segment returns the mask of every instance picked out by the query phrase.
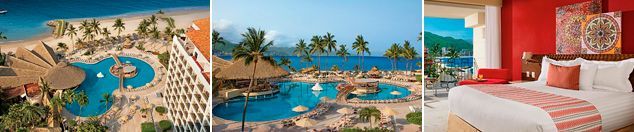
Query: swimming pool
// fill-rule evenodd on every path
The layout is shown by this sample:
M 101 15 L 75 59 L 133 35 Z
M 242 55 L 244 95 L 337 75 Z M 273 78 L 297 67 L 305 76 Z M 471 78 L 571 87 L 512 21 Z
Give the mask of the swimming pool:
M 308 107 L 309 111 L 316 107 L 322 97 L 327 97 L 331 99 L 335 99 L 338 92 L 336 89 L 337 83 L 324 83 L 320 84 L 324 91 L 312 91 L 311 89 L 314 83 L 296 82 L 279 82 L 280 89 L 279 93 L 262 97 L 262 96 L 257 99 L 251 98 L 248 105 L 247 112 L 246 121 L 252 122 L 259 121 L 269 121 L 283 119 L 296 116 L 305 113 L 304 111 L 300 113 L 292 111 L 292 108 L 301 105 Z M 213 109 L 213 114 L 218 117 L 228 120 L 241 121 L 244 103 L 244 97 L 236 97 L 224 103 L 216 105 Z M 368 100 L 381 100 L 401 98 L 409 95 L 410 93 L 406 88 L 380 83 L 379 86 L 381 92 L 373 94 L 369 94 L 362 96 L 351 95 L 347 98 L 356 98 Z M 389 94 L 392 90 L 397 90 L 403 94 L 396 96 Z
M 116 63 L 112 58 L 109 58 L 94 64 L 87 64 L 79 62 L 73 63 L 71 64 L 84 70 L 86 74 L 86 78 L 79 87 L 75 89 L 75 92 L 85 91 L 89 99 L 89 103 L 85 106 L 80 109 L 79 105 L 75 102 L 71 104 L 66 104 L 66 109 L 75 115 L 78 115 L 84 117 L 95 116 L 103 114 L 111 107 L 112 103 L 109 103 L 106 107 L 105 103 L 99 102 L 103 99 L 102 95 L 105 93 L 111 94 L 114 90 L 118 89 L 119 82 L 119 78 L 112 75 L 109 71 L 109 68 Z M 130 85 L 135 88 L 143 86 L 152 81 L 155 75 L 155 72 L 151 66 L 145 62 L 136 58 L 124 57 L 118 57 L 122 63 L 130 62 L 133 65 L 137 67 L 137 76 L 130 78 L 124 79 L 124 86 Z M 103 78 L 98 78 L 97 75 L 100 71 L 104 76 Z

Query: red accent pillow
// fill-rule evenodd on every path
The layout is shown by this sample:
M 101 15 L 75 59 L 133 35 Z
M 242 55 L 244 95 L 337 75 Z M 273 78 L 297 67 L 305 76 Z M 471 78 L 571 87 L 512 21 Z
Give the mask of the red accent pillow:
M 575 90 L 579 90 L 580 65 L 572 66 L 561 66 L 550 64 L 547 76 L 547 85 L 550 86 L 566 89 Z

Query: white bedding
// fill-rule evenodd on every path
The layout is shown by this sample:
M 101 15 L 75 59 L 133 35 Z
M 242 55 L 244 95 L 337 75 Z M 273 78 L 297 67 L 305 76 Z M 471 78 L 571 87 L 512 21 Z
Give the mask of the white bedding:
M 452 88 L 449 93 L 449 106 L 450 111 L 480 130 L 486 132 L 506 132 L 510 131 L 535 132 L 553 132 L 557 130 L 552 120 L 546 111 L 534 106 L 496 97 L 468 87 L 468 85 Z M 585 100 L 593 104 L 601 114 L 603 131 L 612 131 L 630 125 L 634 120 L 634 93 L 594 91 L 581 91 L 569 90 L 551 87 L 539 82 L 527 82 L 529 83 L 510 84 L 512 85 L 537 91 L 556 94 Z

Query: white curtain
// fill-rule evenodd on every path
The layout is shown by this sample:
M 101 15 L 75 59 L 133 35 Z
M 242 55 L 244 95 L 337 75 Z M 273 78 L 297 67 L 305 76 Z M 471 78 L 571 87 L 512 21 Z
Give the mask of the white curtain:
M 485 8 L 485 23 L 484 34 L 485 42 L 485 48 L 486 52 L 484 52 L 484 56 L 489 61 L 485 61 L 485 64 L 481 64 L 479 68 L 501 68 L 501 8 L 498 6 L 494 6 L 486 5 Z

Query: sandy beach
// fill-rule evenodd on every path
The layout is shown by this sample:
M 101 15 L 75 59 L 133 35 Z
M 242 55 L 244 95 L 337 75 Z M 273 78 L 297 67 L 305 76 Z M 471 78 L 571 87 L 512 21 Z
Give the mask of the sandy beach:
M 73 41 L 67 36 L 57 38 L 53 37 L 50 33 L 46 33 L 43 35 L 39 36 L 29 39 L 16 42 L 1 43 L 0 46 L 1 52 L 15 52 L 17 47 L 24 47 L 28 49 L 32 49 L 34 44 L 40 43 L 42 41 L 53 48 L 57 48 L 57 44 L 61 42 L 66 43 L 69 47 L 73 48 L 75 41 Z M 121 18 L 125 24 L 125 30 L 121 31 L 121 35 L 131 34 L 136 32 L 135 30 L 141 21 L 151 16 L 153 14 L 141 14 L 137 15 L 124 16 L 106 17 L 96 17 L 100 22 L 100 28 L 107 28 L 111 32 L 111 36 L 116 36 L 117 32 L 112 26 L 117 18 Z M 172 17 L 175 21 L 176 30 L 181 28 L 185 29 L 191 26 L 192 22 L 195 20 L 208 17 L 210 17 L 209 10 L 187 10 L 185 11 L 181 11 L 165 12 L 164 16 L 168 16 Z M 70 24 L 78 28 L 81 21 L 85 19 L 93 19 L 91 18 L 84 18 L 82 19 L 74 19 L 68 20 Z M 160 20 L 159 21 L 158 29 L 162 32 L 165 29 L 166 25 L 164 21 Z M 72 39 L 76 40 L 77 38 L 82 36 L 81 31 L 78 31 L 78 34 Z M 99 39 L 103 38 L 103 35 L 99 35 L 94 39 Z

